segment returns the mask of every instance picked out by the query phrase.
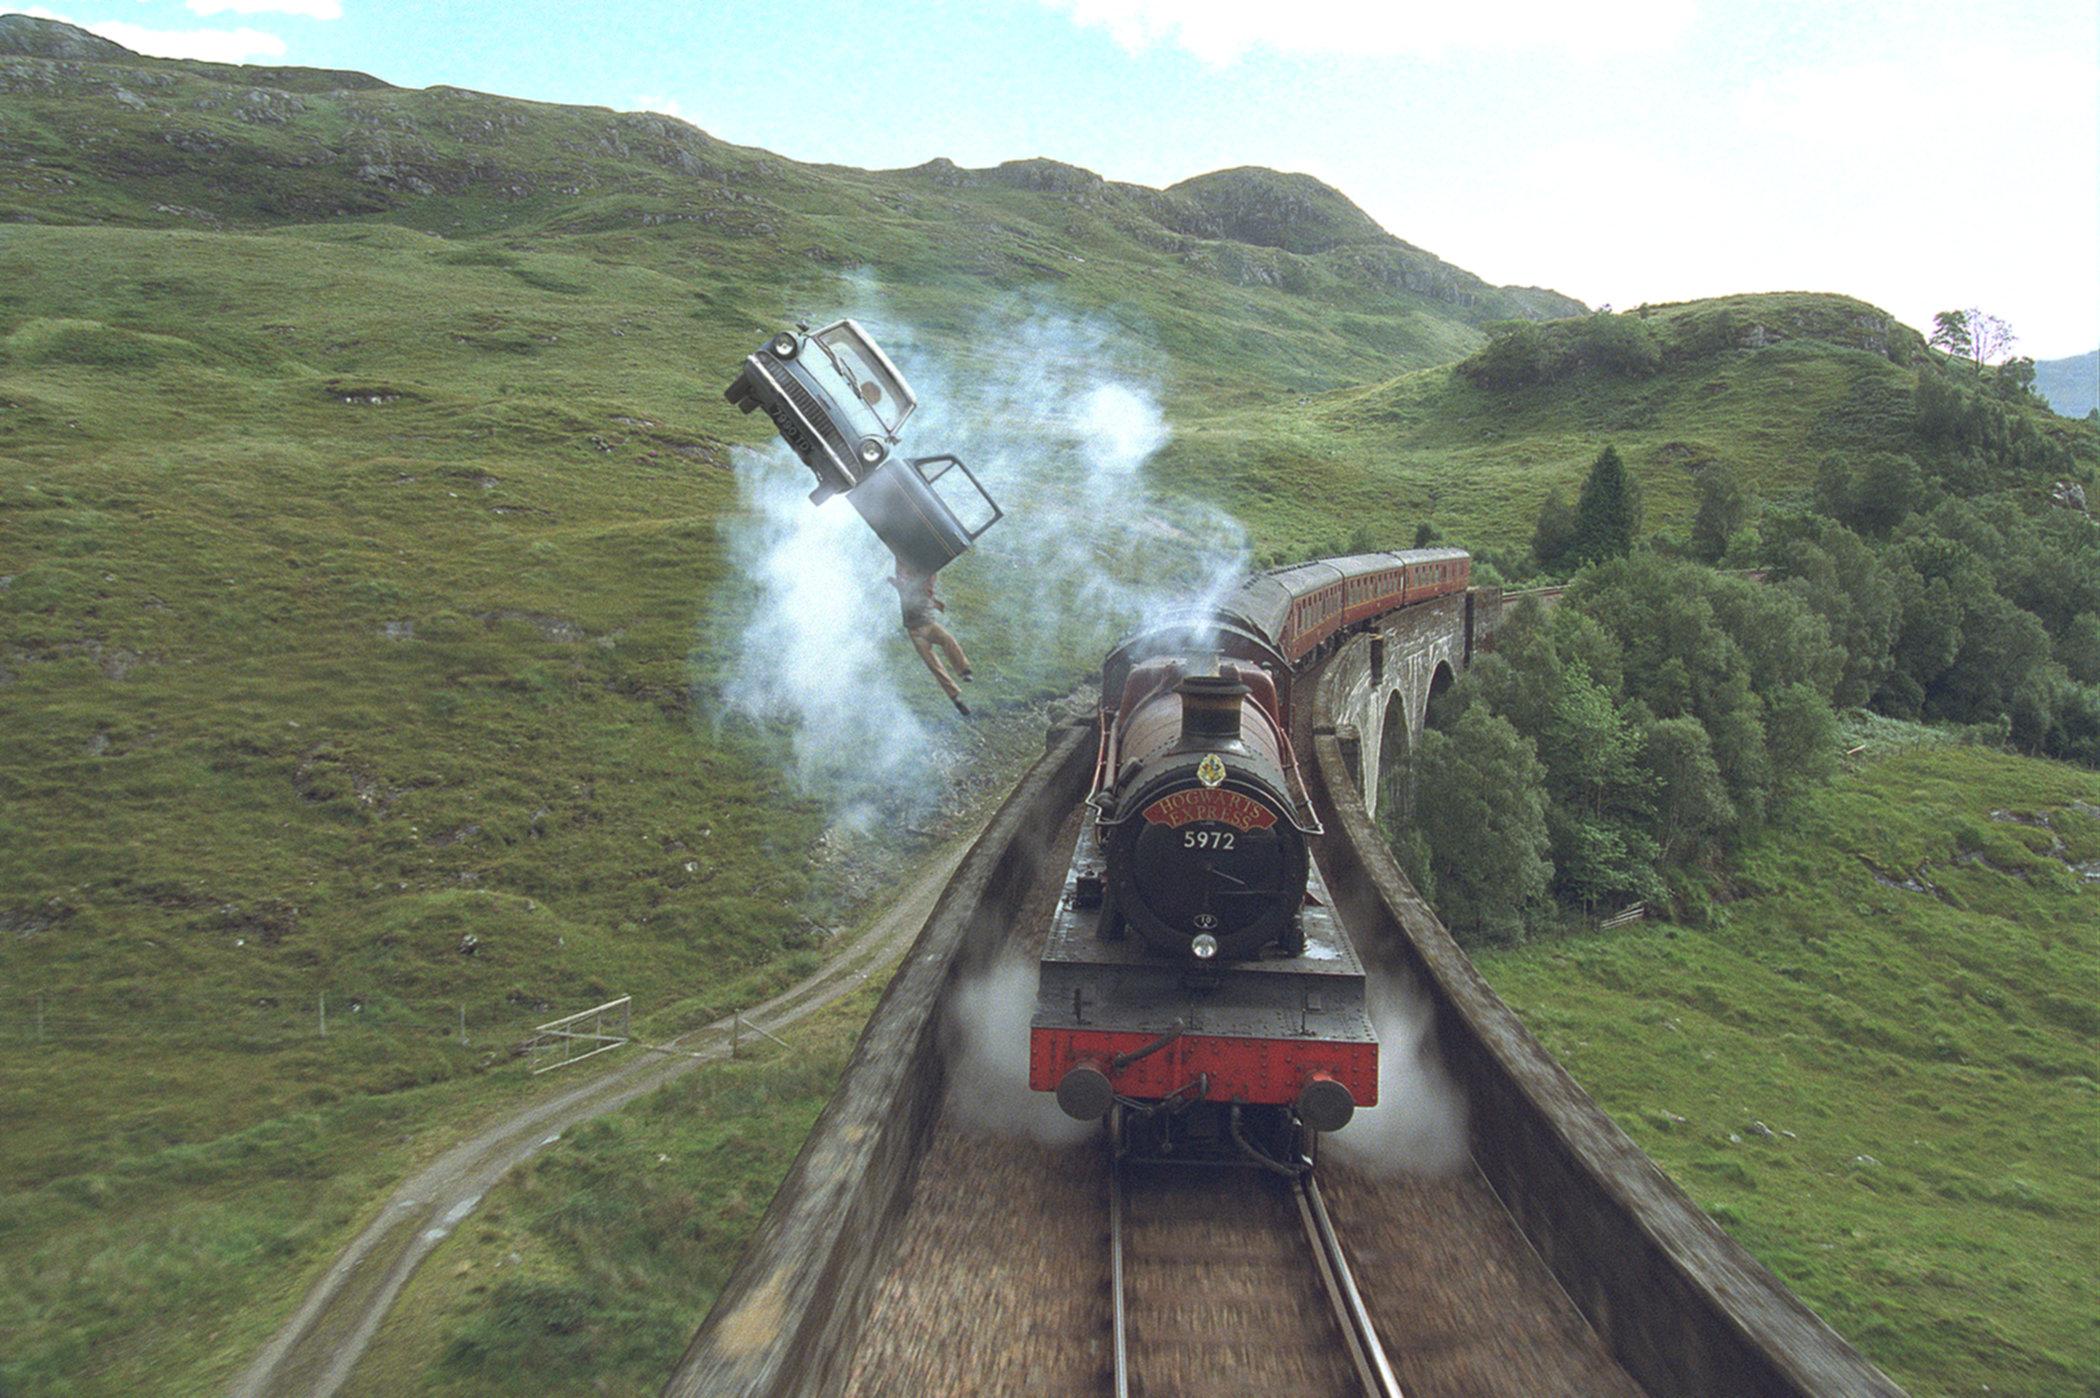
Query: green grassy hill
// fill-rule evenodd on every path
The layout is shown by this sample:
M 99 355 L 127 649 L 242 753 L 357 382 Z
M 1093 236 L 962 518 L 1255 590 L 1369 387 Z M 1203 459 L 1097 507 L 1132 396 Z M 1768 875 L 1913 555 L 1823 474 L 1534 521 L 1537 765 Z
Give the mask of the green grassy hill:
M 2090 1186 L 2100 1098 L 2095 1081 L 2093 975 L 2100 958 L 2100 777 L 2053 764 L 1951 745 L 1904 725 L 1874 724 L 1858 764 L 1744 855 L 1731 902 L 1708 929 L 1651 924 L 1481 956 L 1481 969 L 1567 1068 L 1684 1188 L 1835 1326 L 1915 1394 L 2068 1394 L 2100 1385 L 2100 1344 L 2090 1306 L 2091 1245 L 2100 1224 Z
M 940 802 L 983 798 L 1040 735 L 1040 710 L 1101 654 L 1103 630 L 1023 609 L 1044 581 L 1029 512 L 1069 497 L 1140 526 L 1098 541 L 1103 575 L 1154 578 L 1253 556 L 1326 552 L 1355 534 L 1396 545 L 1424 518 L 1473 544 L 1520 551 L 1545 488 L 1573 483 L 1607 437 L 1625 450 L 1665 525 L 1687 512 L 1686 466 L 1725 455 L 1777 490 L 1807 481 L 1828 444 L 1904 433 L 1912 375 L 1885 315 L 1836 297 L 1745 298 L 1656 313 L 1734 326 L 1637 381 L 1600 376 L 1496 393 L 1451 372 L 1499 320 L 1580 312 L 1556 293 L 1491 286 L 1380 230 L 1336 192 L 1302 176 L 1236 169 L 1149 191 L 1048 161 L 874 172 L 797 164 L 664 118 L 390 86 L 366 75 L 147 60 L 63 25 L 0 18 L 0 422 L 0 1047 L 11 1053 L 0 1108 L 0 1390 L 210 1389 L 249 1357 L 387 1182 L 525 1089 L 508 1054 L 534 1022 L 627 992 L 656 1032 L 697 1021 L 795 977 L 931 829 L 916 815 L 869 834 L 843 828 L 829 794 L 790 782 L 791 734 L 724 711 L 756 589 L 740 553 L 760 469 L 728 470 L 765 432 L 719 398 L 735 360 L 787 316 L 859 311 L 886 341 L 1019 509 L 947 587 L 980 667 L 982 727 L 952 724 L 901 644 L 880 651 L 935 734 Z M 1159 399 L 1174 435 L 1140 487 L 1087 496 L 1088 450 L 1042 402 L 1124 381 Z
M 1163 348 L 1190 389 L 1251 380 L 1324 386 L 1367 378 L 1367 357 L 1385 370 L 1451 360 L 1480 343 L 1479 325 L 1502 317 L 1571 315 L 1580 304 L 1547 290 L 1494 287 L 1386 233 L 1337 192 L 1307 177 L 1254 169 L 1219 171 L 1160 192 L 1041 159 L 967 171 L 941 159 L 911 170 L 876 172 L 808 165 L 720 141 L 666 116 L 542 104 L 445 88 L 405 91 L 360 74 L 147 60 L 60 25 L 13 16 L 0 20 L 0 134 L 20 157 L 0 182 L 0 221 L 222 230 L 349 220 L 383 221 L 450 239 L 560 247 L 590 261 L 648 266 L 683 282 L 674 311 L 752 337 L 790 309 L 830 299 L 840 270 L 872 266 L 924 333 L 962 332 L 988 292 L 1050 289 L 1068 310 L 1099 313 Z
M 1722 458 L 1737 466 L 1770 497 L 1809 486 L 1824 455 L 1835 450 L 1907 445 L 1921 344 L 1917 335 L 1872 306 L 1844 297 L 1771 292 L 1642 311 L 1669 335 L 1674 350 L 1650 376 L 1625 377 L 1593 369 L 1515 390 L 1486 387 L 1443 366 L 1315 395 L 1280 395 L 1212 415 L 1182 435 L 1170 453 L 1183 469 L 1224 476 L 1235 487 L 1260 493 L 1263 480 L 1318 481 L 1298 498 L 1322 503 L 1310 509 L 1282 500 L 1280 554 L 1329 546 L 1332 530 L 1323 509 L 1399 511 L 1478 545 L 1523 552 L 1543 499 L 1556 488 L 1571 498 L 1603 444 L 1615 444 L 1643 485 L 1650 526 L 1682 526 L 1694 510 L 1693 477 L 1701 465 Z

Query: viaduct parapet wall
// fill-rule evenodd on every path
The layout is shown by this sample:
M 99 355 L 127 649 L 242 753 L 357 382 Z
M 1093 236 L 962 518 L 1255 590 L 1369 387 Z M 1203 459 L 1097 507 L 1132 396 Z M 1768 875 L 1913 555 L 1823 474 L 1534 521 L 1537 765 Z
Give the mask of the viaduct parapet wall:
M 1353 639 L 1327 668 L 1314 696 L 1313 749 L 1307 775 L 1329 830 L 1317 849 L 1338 906 L 1369 961 L 1410 974 L 1432 1003 L 1436 1048 L 1469 1099 L 1472 1160 L 1562 1285 L 1629 1373 L 1655 1394 L 1750 1395 L 1894 1395 L 1902 1392 L 1701 1211 L 1595 1104 L 1497 996 L 1401 872 L 1356 786 L 1375 792 L 1379 782 L 1343 750 L 1342 730 L 1364 702 L 1371 638 Z

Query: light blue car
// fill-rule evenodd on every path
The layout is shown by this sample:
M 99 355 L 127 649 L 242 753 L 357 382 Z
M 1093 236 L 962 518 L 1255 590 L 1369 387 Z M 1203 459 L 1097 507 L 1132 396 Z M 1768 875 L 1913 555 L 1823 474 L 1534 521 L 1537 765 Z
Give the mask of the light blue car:
M 777 334 L 746 360 L 724 396 L 744 413 L 764 409 L 781 436 L 818 478 L 810 500 L 819 505 L 835 494 L 846 496 L 900 561 L 929 576 L 964 553 L 1003 513 L 961 460 L 951 455 L 906 459 L 894 455 L 903 427 L 918 405 L 910 386 L 874 340 L 854 320 L 844 319 L 811 333 L 805 325 Z

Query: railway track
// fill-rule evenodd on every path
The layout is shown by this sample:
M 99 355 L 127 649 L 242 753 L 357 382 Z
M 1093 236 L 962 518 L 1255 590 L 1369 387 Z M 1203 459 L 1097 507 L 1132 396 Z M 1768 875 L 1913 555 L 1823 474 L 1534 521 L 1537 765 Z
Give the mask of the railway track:
M 1373 1398 L 1399 1398 L 1401 1390 L 1354 1279 L 1313 1173 L 1289 1178 L 1253 1168 L 1121 1162 L 1109 1169 L 1109 1218 L 1112 1393 L 1118 1398 L 1145 1398 L 1166 1394 L 1361 1394 Z

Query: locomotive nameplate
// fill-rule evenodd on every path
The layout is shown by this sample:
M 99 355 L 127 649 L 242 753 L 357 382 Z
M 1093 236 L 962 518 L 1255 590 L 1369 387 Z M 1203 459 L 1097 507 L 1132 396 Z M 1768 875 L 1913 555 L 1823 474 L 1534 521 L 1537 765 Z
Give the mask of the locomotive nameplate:
M 1278 815 L 1265 804 L 1241 792 L 1217 788 L 1197 788 L 1173 792 L 1151 803 L 1142 813 L 1147 822 L 1175 828 L 1197 822 L 1228 824 L 1241 831 L 1271 828 L 1276 822 Z

